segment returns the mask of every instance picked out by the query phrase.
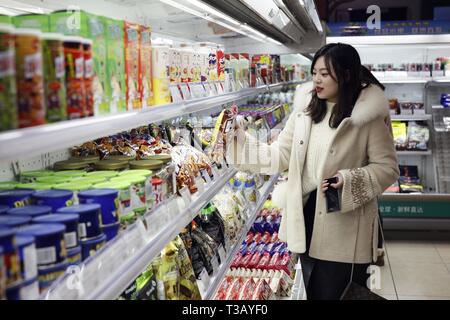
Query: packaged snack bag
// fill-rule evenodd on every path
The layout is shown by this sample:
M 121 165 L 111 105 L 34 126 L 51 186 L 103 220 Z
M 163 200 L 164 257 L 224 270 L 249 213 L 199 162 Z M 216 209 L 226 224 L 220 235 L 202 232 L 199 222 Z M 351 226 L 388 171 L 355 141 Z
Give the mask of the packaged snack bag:
M 15 27 L 20 28 L 24 28 L 35 29 L 40 31 L 46 33 L 50 32 L 50 20 L 48 15 L 44 14 L 22 14 L 24 15 L 19 15 L 12 17 L 12 21 Z
M 231 289 L 231 284 L 232 286 L 234 280 L 233 277 L 229 276 L 226 276 L 221 283 L 216 294 L 214 298 L 214 300 L 226 300 L 226 298 L 230 289 Z
M 140 56 L 140 46 L 141 42 L 140 37 L 140 29 L 139 25 L 126 22 L 124 22 L 125 42 L 125 62 L 127 95 L 127 110 L 134 110 L 142 108 L 142 99 L 140 89 L 142 86 L 142 80 Z
M 152 73 L 152 54 L 151 31 L 151 27 L 140 26 L 141 40 L 140 60 L 141 62 L 141 78 L 142 76 L 140 91 L 143 107 L 147 107 L 152 105 L 153 99 Z
M 16 84 L 15 51 L 14 28 L 9 25 L 1 25 L 0 28 L 0 104 L 0 132 L 17 128 L 18 124 L 17 93 Z
M 170 52 L 169 47 L 161 46 L 153 46 L 152 49 L 152 66 L 153 96 L 154 98 L 153 105 L 157 105 L 166 104 L 171 102 L 171 96 L 169 86 L 170 85 L 169 60 Z

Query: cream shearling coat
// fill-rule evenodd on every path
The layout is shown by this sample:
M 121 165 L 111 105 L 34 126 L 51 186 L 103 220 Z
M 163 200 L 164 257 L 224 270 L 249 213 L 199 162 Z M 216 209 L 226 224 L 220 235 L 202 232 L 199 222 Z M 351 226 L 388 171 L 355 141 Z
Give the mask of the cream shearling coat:
M 372 85 L 362 90 L 354 107 L 351 117 L 344 119 L 336 130 L 335 136 L 330 145 L 321 175 L 321 180 L 334 176 L 338 171 L 344 176 L 344 185 L 340 192 L 341 211 L 333 213 L 326 213 L 326 201 L 318 186 L 315 218 L 309 255 L 317 259 L 349 263 L 370 263 L 376 260 L 378 237 L 378 210 L 377 197 L 398 178 L 399 172 L 395 148 L 391 132 L 388 102 L 383 92 L 379 87 Z M 280 239 L 287 242 L 289 248 L 292 252 L 305 253 L 305 231 L 302 198 L 302 178 L 312 121 L 311 117 L 305 114 L 304 110 L 310 102 L 313 85 L 312 82 L 297 87 L 294 103 L 294 109 L 277 140 L 270 145 L 257 141 L 248 134 L 238 136 L 229 150 L 228 159 L 240 169 L 267 174 L 274 174 L 288 170 L 288 180 L 284 186 L 280 186 L 277 191 L 285 195 L 280 204 L 283 214 L 279 235 Z

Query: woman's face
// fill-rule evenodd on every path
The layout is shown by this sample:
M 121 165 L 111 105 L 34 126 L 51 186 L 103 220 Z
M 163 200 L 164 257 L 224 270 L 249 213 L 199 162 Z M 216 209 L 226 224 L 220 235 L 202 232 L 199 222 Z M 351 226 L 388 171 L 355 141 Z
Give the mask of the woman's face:
M 330 102 L 337 103 L 338 89 L 338 84 L 333 78 L 337 78 L 336 77 L 333 70 L 328 70 L 326 66 L 324 56 L 318 58 L 313 68 L 313 76 L 314 88 L 316 91 L 318 98 L 326 100 Z M 331 73 L 334 76 L 332 78 Z

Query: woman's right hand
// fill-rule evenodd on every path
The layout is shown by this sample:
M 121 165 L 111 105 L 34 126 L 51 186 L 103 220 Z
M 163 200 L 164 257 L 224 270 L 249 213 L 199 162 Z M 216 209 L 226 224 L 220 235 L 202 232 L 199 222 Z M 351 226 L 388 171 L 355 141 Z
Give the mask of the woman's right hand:
M 245 132 L 247 128 L 248 122 L 243 116 L 239 115 L 236 118 L 234 127 L 235 131 L 235 137 L 237 137 L 239 139 L 243 139 L 245 136 Z

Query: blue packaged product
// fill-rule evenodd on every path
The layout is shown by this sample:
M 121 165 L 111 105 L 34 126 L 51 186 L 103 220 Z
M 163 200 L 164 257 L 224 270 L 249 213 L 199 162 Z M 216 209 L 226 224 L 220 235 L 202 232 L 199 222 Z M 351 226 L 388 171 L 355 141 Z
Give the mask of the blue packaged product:
M 6 298 L 5 294 L 6 278 L 6 271 L 5 273 L 6 268 L 4 260 L 4 252 L 2 247 L 0 245 L 0 300 L 4 300 Z
M 50 287 L 58 278 L 64 274 L 68 266 L 67 260 L 62 262 L 54 265 L 42 267 L 38 267 L 38 272 L 39 288 L 41 293 Z
M 8 206 L 4 205 L 0 205 L 0 215 L 3 215 L 7 213 L 7 211 L 11 208 Z
M 52 212 L 52 208 L 50 206 L 44 205 L 29 205 L 27 206 L 26 206 L 15 208 L 8 210 L 7 214 L 9 215 L 26 216 L 32 217 L 32 218 L 44 215 L 48 215 Z
M 53 224 L 32 224 L 18 231 L 18 235 L 30 235 L 35 237 L 35 240 L 38 266 L 43 266 L 60 263 L 66 260 L 67 255 L 65 246 L 64 235 L 66 228 L 64 224 L 59 224 L 55 223 Z
M 27 280 L 32 279 L 37 277 L 37 256 L 35 243 L 35 239 L 33 236 L 23 235 L 16 235 L 16 240 L 19 253 L 20 262 L 22 274 L 22 279 Z
M 93 255 L 99 250 L 103 247 L 106 242 L 106 235 L 103 234 L 98 237 L 94 238 L 95 239 L 83 240 L 81 241 L 82 251 L 82 260 L 84 261 L 88 258 Z
M 248 246 L 246 242 L 244 241 L 241 245 L 240 250 L 239 248 L 239 252 L 243 255 L 247 252 L 247 248 Z
M 274 232 L 279 232 L 280 225 L 281 223 L 281 218 L 283 217 L 279 216 L 274 220 L 273 224 L 273 228 Z
M 59 189 L 54 189 L 50 190 L 43 190 L 34 192 L 32 196 L 37 205 L 47 205 L 51 207 L 54 213 L 61 208 L 70 206 L 74 204 L 73 192 L 69 190 Z
M 276 230 L 274 230 L 274 225 L 272 221 L 268 221 L 264 223 L 264 232 L 269 232 L 267 233 L 274 234 L 272 233 Z
M 258 217 L 253 224 L 254 230 L 257 232 L 264 233 L 264 229 L 265 221 L 264 217 Z
M 37 300 L 39 297 L 39 285 L 37 276 L 31 279 L 23 281 L 17 284 L 6 289 L 6 296 L 8 300 Z
M 35 223 L 42 223 L 47 224 L 60 223 L 65 225 L 66 229 L 64 236 L 65 243 L 66 249 L 70 249 L 79 246 L 78 226 L 79 218 L 79 214 L 71 213 L 73 214 L 61 213 L 52 214 L 38 217 L 32 220 Z
M 254 241 L 250 243 L 247 247 L 247 253 L 251 253 L 251 254 L 255 253 L 256 248 L 258 244 L 258 243 Z
M 82 260 L 82 256 L 81 252 L 82 250 L 81 246 L 77 246 L 77 247 L 71 249 L 67 251 L 67 257 L 68 265 L 78 265 Z
M 8 215 L 4 216 L 0 216 L 0 227 L 17 228 L 19 228 L 28 225 L 31 221 L 32 218 L 29 216 L 17 216 Z
M 113 224 L 118 222 L 118 215 L 117 211 L 118 207 L 118 191 L 114 189 L 93 189 L 79 192 L 78 196 L 80 204 L 89 204 L 96 203 L 101 205 L 102 215 L 102 224 L 105 225 Z
M 118 235 L 120 228 L 120 222 L 117 223 L 108 225 L 103 225 L 102 228 L 103 232 L 106 236 L 107 237 L 107 241 L 109 241 Z
M 0 204 L 3 205 L 9 206 L 10 208 L 21 207 L 29 204 L 30 203 L 30 199 L 35 190 L 30 189 L 7 189 L 9 190 L 4 190 L 0 191 Z
M 264 251 L 269 252 L 271 256 L 275 251 L 274 250 L 276 246 L 276 243 L 270 243 L 266 245 L 264 249 Z
M 12 229 L 2 227 L 0 230 L 0 245 L 3 249 L 3 253 L 4 261 L 6 268 L 6 285 L 8 286 L 14 284 L 22 279 L 21 275 L 19 255 L 16 244 L 16 240 L 15 231 Z
M 79 240 L 98 237 L 102 233 L 100 224 L 101 218 L 101 206 L 98 204 L 84 204 L 82 205 L 76 205 L 59 209 L 56 213 L 67 214 L 72 214 L 74 213 L 79 215 L 78 230 Z

